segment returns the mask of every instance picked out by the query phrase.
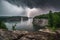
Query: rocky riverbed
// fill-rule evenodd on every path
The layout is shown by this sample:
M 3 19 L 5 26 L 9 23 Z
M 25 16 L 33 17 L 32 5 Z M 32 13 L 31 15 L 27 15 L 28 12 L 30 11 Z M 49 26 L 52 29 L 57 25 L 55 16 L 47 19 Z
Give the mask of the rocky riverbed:
M 0 40 L 60 40 L 60 33 L 59 32 L 51 33 L 39 31 L 34 32 L 22 31 L 17 30 L 13 31 L 6 30 L 2 29 L 0 29 Z

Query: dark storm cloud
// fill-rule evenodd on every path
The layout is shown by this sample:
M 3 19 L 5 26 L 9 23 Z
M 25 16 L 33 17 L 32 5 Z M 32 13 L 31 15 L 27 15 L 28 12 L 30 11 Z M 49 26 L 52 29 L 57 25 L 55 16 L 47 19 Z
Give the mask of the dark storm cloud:
M 49 7 L 51 6 L 58 9 L 60 8 L 60 0 L 6 0 L 11 3 L 18 6 L 20 6 L 21 5 L 23 6 L 23 5 L 25 5 L 31 8 L 33 8 L 33 7 L 37 7 L 37 8 L 40 7 L 40 8 Z M 24 4 L 22 5 L 22 4 Z
M 2 15 L 6 16 L 4 15 L 8 15 L 9 17 L 9 15 L 14 16 L 22 16 L 20 15 L 24 16 L 33 17 L 31 16 L 35 17 L 34 16 L 43 14 L 48 13 L 51 9 L 54 13 L 56 11 L 60 11 L 60 0 L 0 0 L 0 17 Z

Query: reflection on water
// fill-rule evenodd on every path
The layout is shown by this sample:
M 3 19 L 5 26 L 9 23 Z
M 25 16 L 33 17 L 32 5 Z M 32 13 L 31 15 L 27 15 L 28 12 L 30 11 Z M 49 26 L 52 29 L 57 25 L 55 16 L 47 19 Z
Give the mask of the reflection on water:
M 12 30 L 12 26 L 16 24 L 16 27 L 14 27 L 18 30 L 23 30 L 34 31 L 33 24 L 32 23 L 33 19 L 29 19 L 26 21 L 22 21 L 24 20 L 12 22 L 8 22 L 4 23 L 6 24 L 8 29 L 11 30 Z

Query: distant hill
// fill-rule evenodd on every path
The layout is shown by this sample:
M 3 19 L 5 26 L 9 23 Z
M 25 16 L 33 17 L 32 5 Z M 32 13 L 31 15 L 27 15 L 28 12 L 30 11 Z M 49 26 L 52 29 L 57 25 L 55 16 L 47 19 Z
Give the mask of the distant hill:
M 28 20 L 28 17 L 22 16 L 0 16 L 0 20 L 5 21 L 20 21 L 22 17 L 23 19 L 24 20 Z

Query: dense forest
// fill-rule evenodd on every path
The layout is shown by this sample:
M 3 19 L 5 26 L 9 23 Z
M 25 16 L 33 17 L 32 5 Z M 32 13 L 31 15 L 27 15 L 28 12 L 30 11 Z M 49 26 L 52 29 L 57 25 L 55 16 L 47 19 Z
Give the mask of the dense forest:
M 39 19 L 43 18 L 44 19 L 48 19 L 48 25 L 47 26 L 52 29 L 55 29 L 60 28 L 60 12 L 55 12 L 49 11 L 49 13 L 47 14 L 45 14 L 34 17 L 35 18 Z

